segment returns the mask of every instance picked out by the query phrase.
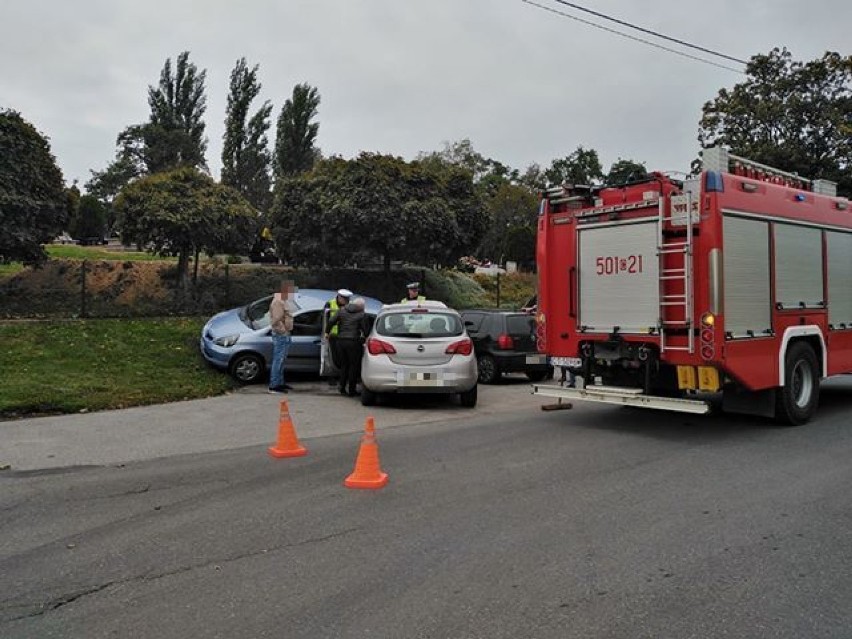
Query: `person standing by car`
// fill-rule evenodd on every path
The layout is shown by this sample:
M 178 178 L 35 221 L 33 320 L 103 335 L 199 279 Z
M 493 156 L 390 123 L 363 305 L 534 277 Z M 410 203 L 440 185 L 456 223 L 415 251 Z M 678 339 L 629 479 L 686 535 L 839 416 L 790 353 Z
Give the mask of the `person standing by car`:
M 325 327 L 328 337 L 328 344 L 333 364 L 339 370 L 341 367 L 341 361 L 338 346 L 338 336 L 339 326 L 330 327 L 330 323 L 331 317 L 348 304 L 353 294 L 349 289 L 342 288 L 337 291 L 336 296 L 327 302 L 323 308 L 323 315 Z M 334 383 L 334 378 L 332 377 L 330 382 Z
M 356 387 L 360 373 L 361 361 L 363 353 L 363 342 L 370 330 L 369 322 L 364 310 L 365 306 L 364 299 L 359 297 L 354 299 L 332 316 L 330 323 L 331 327 L 339 328 L 338 335 L 338 348 L 341 364 L 341 375 L 338 388 L 340 393 L 352 396 L 357 395 Z
M 426 297 L 419 294 L 419 290 L 420 286 L 419 282 L 412 282 L 407 285 L 407 297 L 402 299 L 400 303 L 415 302 L 421 302 L 426 301 Z
M 284 365 L 291 341 L 291 332 L 293 328 L 293 315 L 296 309 L 293 299 L 295 291 L 294 283 L 290 280 L 282 280 L 280 292 L 275 294 L 270 305 L 270 325 L 273 344 L 273 350 L 270 374 L 269 393 L 285 393 L 292 388 L 284 381 Z

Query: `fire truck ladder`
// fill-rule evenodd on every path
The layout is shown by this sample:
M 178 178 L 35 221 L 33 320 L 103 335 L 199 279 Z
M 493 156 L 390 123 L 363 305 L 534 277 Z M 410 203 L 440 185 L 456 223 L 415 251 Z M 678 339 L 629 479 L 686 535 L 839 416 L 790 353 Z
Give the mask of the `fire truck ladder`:
M 685 212 L 674 214 L 671 197 L 660 197 L 659 202 L 657 245 L 657 252 L 659 263 L 659 286 L 660 308 L 659 330 L 660 338 L 660 354 L 669 351 L 686 351 L 690 354 L 694 352 L 695 338 L 692 326 L 694 299 L 692 259 L 693 251 L 693 229 L 691 193 L 685 192 Z M 682 331 L 685 329 L 687 336 L 687 345 L 671 345 L 667 340 L 670 331 Z M 667 223 L 674 225 L 684 224 L 686 237 L 672 237 L 664 232 Z

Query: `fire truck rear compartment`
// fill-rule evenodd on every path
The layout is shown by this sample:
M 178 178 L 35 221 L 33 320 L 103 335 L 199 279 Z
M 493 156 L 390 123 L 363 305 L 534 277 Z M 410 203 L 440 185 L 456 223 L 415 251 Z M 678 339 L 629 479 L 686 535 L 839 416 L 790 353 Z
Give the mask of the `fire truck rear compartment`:
M 609 334 L 613 332 L 646 334 L 658 324 L 660 311 L 657 241 L 657 217 L 653 217 L 627 223 L 613 224 L 596 224 L 579 230 L 579 294 L 578 325 L 585 331 Z

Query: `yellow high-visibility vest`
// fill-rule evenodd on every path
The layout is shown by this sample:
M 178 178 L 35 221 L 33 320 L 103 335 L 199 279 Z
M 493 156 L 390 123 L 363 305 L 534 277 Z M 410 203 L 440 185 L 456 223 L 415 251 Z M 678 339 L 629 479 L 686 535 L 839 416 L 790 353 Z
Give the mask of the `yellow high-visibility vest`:
M 335 296 L 329 303 L 330 314 L 329 315 L 329 321 L 332 314 L 339 310 L 339 306 L 337 302 L 337 298 Z M 338 325 L 334 325 L 329 332 L 330 336 L 337 336 L 339 327 Z

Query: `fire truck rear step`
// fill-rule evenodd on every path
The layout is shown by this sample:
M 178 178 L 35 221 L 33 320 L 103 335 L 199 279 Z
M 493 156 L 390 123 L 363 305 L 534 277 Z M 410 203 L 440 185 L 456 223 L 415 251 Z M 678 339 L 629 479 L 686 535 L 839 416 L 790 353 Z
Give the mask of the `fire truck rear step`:
M 575 401 L 584 401 L 617 405 L 644 407 L 679 412 L 697 414 L 705 414 L 710 412 L 710 404 L 705 401 L 644 395 L 642 389 L 624 387 L 602 386 L 595 385 L 582 388 L 575 388 L 565 387 L 555 384 L 532 384 L 532 394 Z

